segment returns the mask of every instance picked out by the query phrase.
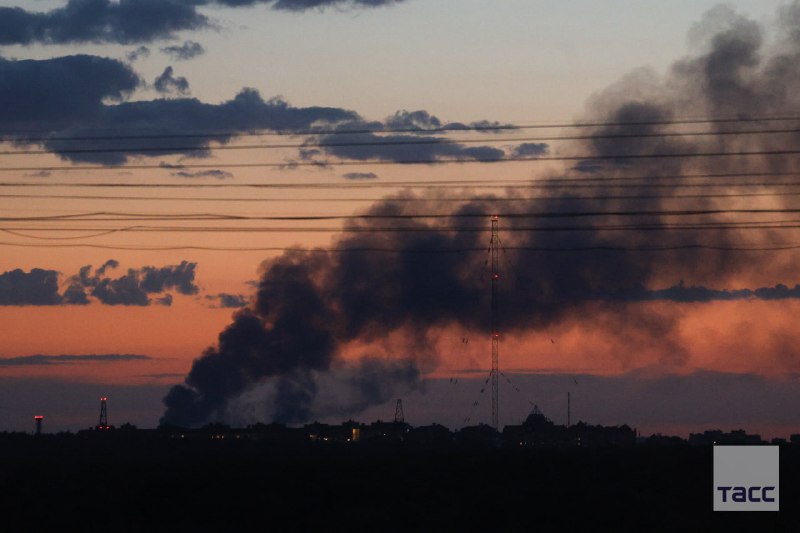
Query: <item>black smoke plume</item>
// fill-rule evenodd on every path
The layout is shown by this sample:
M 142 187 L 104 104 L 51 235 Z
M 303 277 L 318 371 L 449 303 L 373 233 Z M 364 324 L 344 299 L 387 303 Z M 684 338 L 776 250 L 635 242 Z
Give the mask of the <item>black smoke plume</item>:
M 618 357 L 635 362 L 637 347 L 659 352 L 664 364 L 682 365 L 689 353 L 674 334 L 681 315 L 679 304 L 659 309 L 632 303 L 621 295 L 677 285 L 683 278 L 714 291 L 744 278 L 771 286 L 777 278 L 796 277 L 794 266 L 784 257 L 736 251 L 741 245 L 791 238 L 790 232 L 729 230 L 712 226 L 688 230 L 671 227 L 677 218 L 667 212 L 678 208 L 708 209 L 749 205 L 755 201 L 701 196 L 685 199 L 683 182 L 658 177 L 753 172 L 797 171 L 797 159 L 790 156 L 692 156 L 703 153 L 784 150 L 797 144 L 798 134 L 728 135 L 743 124 L 720 122 L 700 125 L 704 136 L 661 136 L 677 127 L 667 122 L 686 117 L 742 117 L 792 114 L 800 95 L 800 2 L 785 8 L 777 44 L 766 48 L 762 27 L 726 9 L 712 11 L 693 31 L 699 37 L 696 54 L 678 61 L 665 76 L 639 70 L 591 99 L 587 120 L 610 124 L 594 128 L 591 139 L 567 147 L 592 157 L 554 177 L 633 178 L 623 190 L 603 181 L 548 190 L 531 199 L 531 190 L 508 190 L 501 203 L 494 196 L 473 194 L 473 200 L 457 205 L 437 200 L 436 194 L 417 196 L 410 192 L 375 203 L 364 214 L 388 218 L 362 218 L 346 222 L 347 231 L 333 240 L 332 251 L 288 252 L 265 263 L 255 304 L 237 313 L 216 344 L 195 361 L 184 385 L 175 386 L 166 397 L 164 422 L 191 425 L 225 417 L 228 406 L 264 383 L 272 383 L 271 405 L 275 420 L 298 422 L 315 415 L 314 405 L 324 379 L 342 365 L 341 350 L 349 343 L 376 344 L 403 330 L 420 340 L 450 324 L 487 334 L 489 306 L 487 254 L 489 217 L 500 210 L 503 247 L 501 267 L 503 335 L 538 330 L 572 319 L 621 336 L 629 352 Z M 431 361 L 414 360 L 415 347 L 398 343 L 394 361 L 413 361 L 419 370 Z M 403 123 L 439 125 L 422 114 L 397 118 Z M 737 190 L 727 181 L 711 176 L 703 179 L 725 190 Z M 678 290 L 663 299 L 697 301 Z M 446 218 L 402 218 L 429 213 L 448 213 Z M 523 147 L 525 153 L 543 153 L 545 147 Z M 769 198 L 764 205 L 781 207 L 784 200 Z M 392 374 L 381 367 L 376 383 Z M 782 190 L 763 182 L 761 192 Z M 657 157 L 666 154 L 685 154 L 680 157 Z M 603 211 L 617 214 L 586 216 Z M 709 222 L 698 215 L 693 222 Z

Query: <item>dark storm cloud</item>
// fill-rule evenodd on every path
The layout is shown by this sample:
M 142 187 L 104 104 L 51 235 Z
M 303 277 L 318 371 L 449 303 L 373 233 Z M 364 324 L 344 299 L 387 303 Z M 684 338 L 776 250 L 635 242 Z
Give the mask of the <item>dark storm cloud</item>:
M 122 362 L 153 359 L 147 355 L 127 354 L 92 354 L 70 355 L 38 355 L 21 356 L 8 358 L 0 358 L 0 366 L 32 366 L 55 365 L 70 364 L 86 362 Z
M 122 0 L 115 2 L 108 0 L 69 0 L 66 6 L 47 12 L 30 12 L 18 7 L 0 7 L 0 44 L 30 44 L 34 43 L 57 44 L 92 42 L 96 43 L 111 42 L 126 44 L 170 38 L 178 31 L 204 28 L 209 25 L 208 19 L 197 11 L 193 4 L 177 0 Z
M 709 227 L 700 230 L 613 231 L 614 224 L 664 225 L 676 220 L 662 211 L 675 208 L 671 199 L 677 190 L 660 181 L 657 189 L 632 183 L 619 198 L 592 199 L 610 193 L 603 184 L 585 190 L 587 198 L 578 200 L 570 186 L 550 191 L 544 199 L 528 200 L 531 191 L 506 191 L 517 202 L 497 204 L 489 195 L 459 204 L 438 201 L 436 195 L 401 194 L 400 202 L 387 198 L 365 211 L 371 217 L 450 213 L 452 219 L 392 218 L 392 232 L 372 231 L 387 225 L 386 219 L 365 218 L 346 221 L 346 231 L 332 241 L 334 249 L 381 249 L 385 253 L 288 252 L 265 263 L 255 303 L 237 314 L 214 346 L 196 360 L 183 386 L 176 386 L 165 399 L 167 422 L 194 424 L 225 417 L 227 406 L 263 383 L 273 383 L 278 392 L 271 401 L 276 419 L 299 420 L 311 416 L 321 385 L 340 362 L 339 350 L 349 342 L 370 343 L 386 341 L 395 332 L 409 332 L 409 338 L 426 339 L 427 333 L 451 325 L 488 333 L 490 298 L 486 249 L 490 246 L 489 217 L 498 210 L 541 215 L 536 218 L 500 216 L 504 247 L 500 269 L 503 335 L 540 329 L 577 319 L 600 332 L 613 332 L 630 351 L 618 356 L 625 367 L 635 366 L 637 348 L 645 346 L 659 353 L 659 364 L 680 368 L 690 355 L 677 333 L 681 308 L 634 305 L 622 298 L 597 299 L 595 294 L 640 293 L 640 298 L 685 301 L 736 299 L 741 294 L 704 288 L 729 284 L 740 277 L 794 279 L 796 270 L 790 261 L 764 261 L 764 255 L 734 251 L 744 238 L 764 242 L 773 237 L 765 232 L 742 233 Z M 574 147 L 596 159 L 588 168 L 605 177 L 795 169 L 795 160 L 788 158 L 615 158 L 610 156 L 771 149 L 786 149 L 786 137 L 712 135 L 725 132 L 726 124 L 710 124 L 711 135 L 704 137 L 652 137 L 668 128 L 654 123 L 686 116 L 738 116 L 743 112 L 781 116 L 790 115 L 800 101 L 800 39 L 788 39 L 781 51 L 772 54 L 762 48 L 758 27 L 737 16 L 721 22 L 693 55 L 676 63 L 665 80 L 637 72 L 592 98 L 588 120 L 629 124 L 594 128 L 596 135 Z M 374 143 L 369 146 L 332 146 L 341 140 L 323 134 L 319 139 L 326 154 L 362 160 L 407 161 L 412 159 L 504 157 L 489 147 L 466 148 L 458 145 L 377 146 L 375 140 L 430 140 L 430 133 L 379 135 L 380 123 L 352 123 L 336 129 L 374 131 L 352 135 L 352 139 Z M 425 113 L 388 118 L 387 123 L 431 130 L 442 124 Z M 753 298 L 794 297 L 799 289 L 778 286 L 752 290 Z M 571 212 L 641 212 L 636 219 L 620 214 L 574 218 Z M 698 198 L 693 205 L 703 208 L 719 207 L 724 200 Z M 394 354 L 401 357 L 417 351 L 396 341 Z M 690 279 L 690 287 L 670 286 L 681 279 Z M 641 252 L 657 244 L 660 251 Z
M 174 45 L 161 48 L 161 51 L 169 55 L 176 60 L 189 60 L 204 54 L 206 50 L 200 43 L 193 41 L 186 41 L 181 45 Z
M 77 304 L 88 304 L 90 295 L 106 305 L 125 305 L 146 306 L 154 304 L 170 306 L 172 302 L 172 295 L 163 293 L 169 289 L 185 295 L 196 294 L 199 289 L 194 283 L 196 263 L 184 261 L 179 264 L 161 267 L 147 266 L 137 269 L 129 269 L 123 276 L 115 277 L 108 275 L 108 271 L 118 267 L 118 261 L 110 260 L 92 272 L 91 265 L 83 266 L 77 275 L 73 276 L 64 294 L 64 303 Z M 149 297 L 154 294 L 162 294 L 154 300 Z
M 19 269 L 5 272 L 0 275 L 0 305 L 7 306 L 40 305 L 58 305 L 63 301 L 58 291 L 58 271 L 34 268 L 29 273 Z
M 178 31 L 207 29 L 215 26 L 208 18 L 197 11 L 197 7 L 214 4 L 230 7 L 248 6 L 262 4 L 276 10 L 297 12 L 328 7 L 357 8 L 377 7 L 401 2 L 405 0 L 185 0 L 122 0 L 115 2 L 108 0 L 69 0 L 66 6 L 46 12 L 28 11 L 19 7 L 0 7 L 0 45 L 40 43 L 44 44 L 95 43 L 118 43 L 125 44 L 154 41 L 173 38 Z
M 172 66 L 168 66 L 154 81 L 153 86 L 159 93 L 166 94 L 175 94 L 186 95 L 190 93 L 189 83 L 186 78 L 181 76 L 175 78 Z

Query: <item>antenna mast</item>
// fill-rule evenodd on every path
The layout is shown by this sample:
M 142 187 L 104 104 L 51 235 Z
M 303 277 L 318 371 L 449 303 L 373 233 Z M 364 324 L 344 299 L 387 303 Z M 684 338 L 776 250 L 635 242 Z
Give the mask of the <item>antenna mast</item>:
M 101 430 L 105 429 L 109 429 L 107 418 L 107 407 L 106 405 L 107 401 L 107 397 L 100 397 L 100 411 L 99 422 L 97 428 Z
M 499 431 L 499 415 L 498 411 L 499 405 L 499 366 L 498 362 L 499 356 L 499 333 L 497 325 L 498 316 L 498 301 L 499 263 L 498 259 L 499 241 L 498 231 L 499 217 L 495 214 L 491 219 L 491 224 L 492 234 L 490 243 L 491 255 L 491 320 L 492 342 L 492 369 L 491 373 L 492 389 L 492 426 Z
M 404 423 L 404 416 L 402 403 L 402 399 L 396 399 L 396 405 L 394 421 L 396 423 Z

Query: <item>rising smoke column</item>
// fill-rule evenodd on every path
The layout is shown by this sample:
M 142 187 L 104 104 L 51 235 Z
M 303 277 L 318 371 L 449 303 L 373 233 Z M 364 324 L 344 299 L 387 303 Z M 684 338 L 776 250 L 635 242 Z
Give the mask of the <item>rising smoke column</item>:
M 763 256 L 727 250 L 744 240 L 763 242 L 787 237 L 787 233 L 722 231 L 714 228 L 694 231 L 621 231 L 612 227 L 633 222 L 628 216 L 570 217 L 569 213 L 601 211 L 652 211 L 634 218 L 637 225 L 664 225 L 676 220 L 662 211 L 685 205 L 674 199 L 680 189 L 654 177 L 660 188 L 628 186 L 616 199 L 595 199 L 621 192 L 602 184 L 580 190 L 588 198 L 576 200 L 571 186 L 536 199 L 507 203 L 479 196 L 456 207 L 431 195 L 416 203 L 387 198 L 366 210 L 368 215 L 412 215 L 449 212 L 453 218 L 381 220 L 370 217 L 347 222 L 351 229 L 372 230 L 391 225 L 395 231 L 346 232 L 334 239 L 333 248 L 380 249 L 390 252 L 289 252 L 266 262 L 254 305 L 238 312 L 214 345 L 195 361 L 184 385 L 175 386 L 166 397 L 165 423 L 193 425 L 225 417 L 226 406 L 265 381 L 275 381 L 274 419 L 291 422 L 308 421 L 322 381 L 342 369 L 341 348 L 352 340 L 379 341 L 403 329 L 422 339 L 435 328 L 453 324 L 486 332 L 489 294 L 479 273 L 484 271 L 485 254 L 463 251 L 488 247 L 487 219 L 501 206 L 508 212 L 540 214 L 538 219 L 503 217 L 506 232 L 505 284 L 514 288 L 503 295 L 503 322 L 510 331 L 540 329 L 578 315 L 608 331 L 629 330 L 663 351 L 671 364 L 681 364 L 687 349 L 671 339 L 681 314 L 640 308 L 624 314 L 630 303 L 611 298 L 598 300 L 596 296 L 635 286 L 672 285 L 685 277 L 695 283 L 721 283 L 744 276 L 790 277 L 794 271 L 785 260 L 763 261 Z M 590 153 L 594 158 L 567 171 L 568 176 L 618 177 L 796 171 L 796 160 L 786 156 L 690 157 L 699 153 L 772 151 L 796 144 L 797 134 L 738 136 L 725 134 L 742 124 L 720 123 L 708 125 L 705 136 L 652 137 L 671 130 L 663 122 L 689 116 L 733 117 L 789 114 L 797 105 L 800 94 L 800 3 L 783 8 L 777 39 L 766 45 L 763 28 L 725 8 L 713 9 L 692 31 L 699 52 L 675 63 L 666 77 L 639 70 L 590 100 L 588 120 L 638 125 L 597 127 L 593 138 L 570 147 L 573 153 Z M 362 406 L 386 400 L 393 384 L 406 389 L 415 386 L 423 364 L 400 348 L 395 361 L 369 360 L 371 382 L 387 384 L 363 395 Z M 719 198 L 694 198 L 694 209 L 721 206 Z M 526 198 L 529 193 L 509 189 L 506 197 Z M 718 249 L 686 249 L 679 246 L 711 244 Z M 670 153 L 687 157 L 643 158 L 639 156 Z M 655 245 L 666 250 L 643 253 L 636 248 Z M 782 202 L 770 198 L 765 205 L 779 208 Z M 581 226 L 581 231 L 563 231 L 563 226 Z M 556 249 L 581 249 L 573 252 L 547 252 Z

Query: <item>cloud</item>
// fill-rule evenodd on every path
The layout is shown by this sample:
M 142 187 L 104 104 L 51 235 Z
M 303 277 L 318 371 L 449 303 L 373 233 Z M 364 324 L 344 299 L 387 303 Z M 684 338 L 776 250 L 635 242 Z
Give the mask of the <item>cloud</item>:
M 219 169 L 212 169 L 210 170 L 204 170 L 191 172 L 189 171 L 181 171 L 173 172 L 171 176 L 187 178 L 202 178 L 209 177 L 219 179 L 228 179 L 233 177 L 233 173 Z
M 171 294 L 167 294 L 162 297 L 157 298 L 153 301 L 158 305 L 166 306 L 168 307 L 172 305 L 173 300 L 173 296 Z
M 482 129 L 489 133 L 496 132 L 498 127 L 503 128 L 511 127 L 497 122 L 481 121 L 468 124 L 457 122 L 446 122 L 424 110 L 410 111 L 402 110 L 380 122 L 368 122 L 361 120 L 338 125 L 334 134 L 320 134 L 315 141 L 320 146 L 319 150 L 300 151 L 302 159 L 310 160 L 322 153 L 344 159 L 365 160 L 377 159 L 381 161 L 400 162 L 434 162 L 439 159 L 472 160 L 500 160 L 506 157 L 504 150 L 490 145 L 469 146 L 452 141 L 436 132 Z M 392 133 L 379 133 L 387 130 Z M 548 145 L 543 145 L 545 151 Z
M 50 171 L 44 170 L 40 170 L 42 171 L 30 172 L 24 174 L 25 177 L 44 178 L 50 177 L 52 173 Z
M 402 2 L 406 0 L 277 0 L 272 5 L 273 9 L 292 11 L 303 11 L 316 8 L 320 9 L 328 7 L 359 8 L 388 6 Z M 235 5 L 240 0 L 216 0 L 220 3 L 226 5 Z M 253 3 L 257 0 L 242 0 L 247 3 Z
M 155 373 L 151 374 L 145 374 L 140 376 L 142 377 L 156 379 L 172 379 L 179 378 L 183 376 L 183 374 L 177 373 Z
M 16 134 L 3 134 L 0 138 L 22 144 L 39 144 L 68 160 L 112 165 L 124 163 L 129 157 L 138 155 L 159 156 L 174 154 L 205 155 L 210 142 L 227 143 L 238 133 L 263 130 L 284 131 L 306 131 L 313 128 L 325 128 L 341 122 L 360 120 L 356 113 L 344 109 L 320 107 L 297 108 L 280 99 L 264 100 L 255 89 L 244 89 L 231 100 L 218 104 L 206 104 L 191 98 L 178 98 L 116 103 L 142 84 L 129 65 L 117 60 L 88 56 L 68 56 L 54 59 L 16 61 L 0 59 L 0 78 L 7 81 L 0 86 L 0 102 L 15 102 L 0 112 L 0 130 Z M 162 89 L 189 89 L 167 69 L 162 75 Z M 26 142 L 26 132 L 48 130 L 52 138 Z M 220 134 L 183 138 L 178 144 L 171 137 L 198 131 L 214 131 Z M 129 139 L 114 138 L 129 135 L 133 128 L 140 137 L 133 148 Z M 103 139 L 90 141 L 58 140 L 65 137 L 99 137 Z M 114 152 L 115 147 L 125 151 Z
M 200 289 L 194 284 L 196 263 L 183 261 L 179 264 L 161 267 L 147 266 L 137 269 L 128 269 L 127 273 L 119 277 L 115 278 L 106 275 L 106 271 L 118 267 L 118 261 L 110 260 L 92 273 L 90 264 L 82 267 L 78 275 L 72 277 L 64 297 L 69 294 L 70 303 L 85 303 L 90 295 L 106 305 L 123 305 L 146 306 L 153 303 L 169 306 L 172 302 L 172 296 L 168 294 L 160 297 L 154 301 L 150 298 L 150 294 L 161 294 L 168 290 L 173 289 L 182 294 L 188 295 L 197 293 Z
M 0 45 L 10 45 L 92 43 L 109 43 L 132 44 L 174 38 L 179 31 L 208 29 L 215 24 L 198 11 L 196 7 L 214 4 L 229 7 L 248 6 L 262 4 L 276 10 L 300 12 L 316 8 L 334 7 L 347 8 L 369 8 L 398 3 L 404 0 L 160 0 L 68 0 L 66 6 L 46 12 L 31 12 L 18 7 L 0 7 Z
M 545 155 L 549 152 L 549 146 L 545 143 L 525 143 L 515 146 L 512 153 L 512 157 L 535 157 Z
M 138 48 L 128 53 L 126 57 L 129 62 L 133 62 L 141 58 L 147 58 L 150 54 L 150 49 L 145 46 L 139 46 Z
M 437 117 L 432 115 L 424 110 L 418 110 L 410 112 L 402 109 L 386 119 L 385 124 L 388 128 L 400 130 L 432 130 L 441 129 L 443 125 L 442 121 Z
M 117 278 L 108 276 L 107 272 L 118 267 L 119 263 L 114 260 L 109 260 L 92 272 L 91 264 L 80 268 L 79 273 L 69 278 L 63 294 L 59 293 L 59 275 L 57 271 L 34 268 L 29 273 L 19 269 L 0 273 L 0 305 L 10 306 L 35 305 L 87 305 L 91 303 L 90 296 L 107 305 L 136 305 L 145 306 L 153 303 L 170 306 L 172 302 L 172 295 L 163 293 L 169 290 L 174 290 L 180 294 L 189 295 L 196 294 L 200 288 L 194 283 L 196 263 L 183 261 L 179 264 L 160 267 L 146 266 L 139 269 L 128 269 L 127 273 Z M 153 294 L 162 294 L 154 302 L 149 296 Z
M 199 289 L 194 283 L 196 263 L 191 263 L 183 260 L 179 265 L 160 267 L 145 266 L 141 270 L 142 278 L 141 285 L 143 289 L 149 293 L 160 293 L 167 289 L 174 288 L 180 293 L 185 295 L 196 294 Z
M 731 290 L 717 289 L 701 286 L 685 286 L 682 282 L 677 285 L 664 289 L 651 290 L 641 286 L 626 288 L 611 292 L 597 291 L 593 297 L 601 299 L 616 299 L 628 301 L 652 301 L 663 300 L 688 303 L 695 302 L 730 301 L 759 299 L 764 300 L 780 300 L 800 298 L 800 285 L 791 288 L 783 284 L 778 284 L 772 287 L 762 287 L 755 289 L 743 289 Z
M 40 305 L 59 305 L 63 300 L 58 291 L 58 271 L 35 268 L 28 272 L 17 269 L 0 274 L 0 305 L 7 306 Z
M 219 293 L 214 295 L 206 295 L 205 298 L 215 304 L 211 307 L 228 308 L 240 308 L 245 307 L 248 303 L 249 297 L 241 294 Z
M 185 77 L 175 77 L 173 74 L 173 66 L 168 66 L 155 80 L 153 86 L 159 93 L 166 94 L 175 94 L 186 95 L 190 93 L 189 83 Z
M 307 135 L 308 142 L 322 145 L 318 148 L 299 148 L 300 159 L 326 164 L 321 156 L 394 162 L 429 161 L 445 158 L 460 160 L 501 160 L 507 155 L 502 149 L 487 145 L 463 145 L 430 133 L 440 127 L 450 129 L 491 126 L 497 123 L 481 122 L 469 124 L 446 123 L 424 111 L 401 111 L 381 122 L 367 122 L 357 113 L 348 109 L 325 107 L 295 107 L 280 98 L 264 100 L 255 89 L 243 89 L 231 100 L 217 104 L 207 104 L 193 98 L 181 97 L 189 91 L 188 80 L 175 76 L 173 67 L 167 67 L 156 79 L 153 87 L 160 92 L 179 96 L 146 101 L 124 101 L 125 97 L 143 84 L 130 65 L 117 60 L 88 56 L 69 56 L 55 59 L 15 61 L 0 59 L 0 77 L 8 81 L 0 87 L 0 101 L 14 102 L 14 106 L 0 113 L 0 130 L 17 134 L 0 134 L 0 139 L 23 145 L 39 144 L 68 161 L 120 165 L 137 156 L 160 157 L 170 155 L 209 156 L 211 143 L 228 144 L 237 134 L 261 131 L 293 132 Z M 399 126 L 420 127 L 414 132 L 378 135 L 377 131 Z M 50 131 L 45 138 L 26 139 L 26 131 Z M 128 138 L 133 130 L 137 137 L 135 145 Z M 218 132 L 186 136 L 187 132 Z M 91 140 L 70 140 L 71 137 L 91 137 Z
M 378 175 L 372 172 L 351 172 L 343 175 L 344 178 L 350 180 L 370 180 L 377 179 Z
M 42 13 L 30 12 L 18 7 L 0 7 L 0 44 L 6 45 L 15 44 L 29 45 L 34 43 L 53 44 L 84 43 L 89 42 L 100 43 L 109 42 L 126 44 L 172 38 L 177 31 L 202 29 L 209 26 L 209 20 L 197 11 L 193 4 L 176 0 L 122 0 L 115 2 L 108 0 L 69 0 L 66 6 Z
M 132 354 L 92 354 L 70 355 L 38 355 L 21 356 L 8 358 L 0 358 L 0 366 L 40 366 L 70 364 L 88 362 L 122 362 L 142 360 L 151 360 L 151 356 Z
M 163 53 L 170 55 L 174 60 L 189 60 L 204 54 L 206 51 L 204 47 L 199 43 L 194 41 L 186 41 L 181 45 L 174 45 L 160 48 Z
M 117 60 L 85 55 L 76 55 L 42 60 L 10 60 L 0 57 L 0 77 L 4 82 L 0 87 L 0 102 L 4 103 L 0 113 L 0 126 L 5 131 L 27 131 L 58 130 L 81 122 L 90 124 L 100 119 L 105 108 L 104 101 L 119 100 L 140 86 L 140 80 L 129 66 Z M 13 139 L 13 135 L 6 134 L 5 139 Z
M 399 134 L 380 135 L 372 133 L 355 133 L 347 136 L 347 143 L 342 142 L 342 136 L 333 134 L 319 136 L 320 147 L 328 154 L 343 159 L 350 159 L 358 161 L 375 160 L 403 163 L 414 162 L 434 162 L 439 159 L 453 159 L 462 161 L 477 160 L 503 160 L 506 155 L 502 149 L 490 146 L 468 146 L 450 141 L 439 136 L 431 136 Z

